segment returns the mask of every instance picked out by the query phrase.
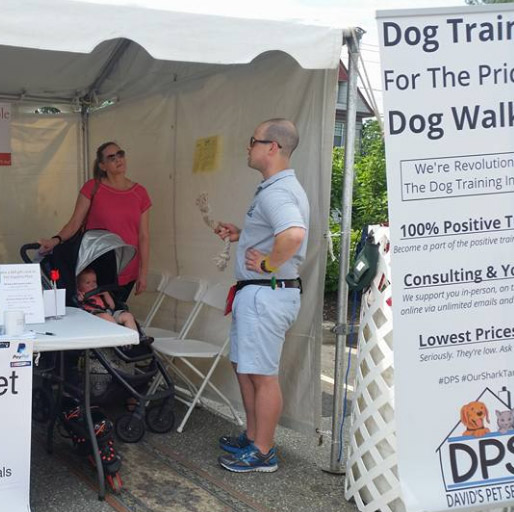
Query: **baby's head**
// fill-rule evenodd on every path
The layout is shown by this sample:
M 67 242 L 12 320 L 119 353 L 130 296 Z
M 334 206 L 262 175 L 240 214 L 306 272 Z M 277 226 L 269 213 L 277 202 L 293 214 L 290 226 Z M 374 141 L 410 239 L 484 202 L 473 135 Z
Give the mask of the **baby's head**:
M 85 294 L 86 293 L 97 288 L 98 287 L 96 273 L 92 268 L 88 267 L 80 273 L 77 277 L 77 290 Z

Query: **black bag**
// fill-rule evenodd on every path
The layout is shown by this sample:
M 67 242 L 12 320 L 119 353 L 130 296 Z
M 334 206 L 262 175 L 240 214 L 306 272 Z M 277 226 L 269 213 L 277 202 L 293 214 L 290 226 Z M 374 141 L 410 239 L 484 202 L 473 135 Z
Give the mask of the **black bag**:
M 94 198 L 101 182 L 96 181 L 91 196 L 89 209 L 82 224 L 73 236 L 53 248 L 52 253 L 47 256 L 43 262 L 45 274 L 50 276 L 50 270 L 58 268 L 60 277 L 56 283 L 57 287 L 66 289 L 66 304 L 70 306 L 73 302 L 73 296 L 75 293 L 75 270 L 74 266 L 70 266 L 69 262 L 76 262 L 80 246 Z
M 378 267 L 379 251 L 379 244 L 374 243 L 374 238 L 371 233 L 366 239 L 364 246 L 357 256 L 353 267 L 347 275 L 346 281 L 351 291 L 361 291 L 369 286 L 376 275 Z

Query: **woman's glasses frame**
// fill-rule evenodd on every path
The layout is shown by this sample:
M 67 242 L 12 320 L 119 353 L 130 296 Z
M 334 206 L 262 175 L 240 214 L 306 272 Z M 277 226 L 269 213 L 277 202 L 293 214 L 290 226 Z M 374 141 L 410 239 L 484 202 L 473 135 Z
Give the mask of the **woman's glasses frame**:
M 115 162 L 117 158 L 121 159 L 125 158 L 126 154 L 125 150 L 119 150 L 115 153 L 103 156 L 103 161 L 110 162 Z

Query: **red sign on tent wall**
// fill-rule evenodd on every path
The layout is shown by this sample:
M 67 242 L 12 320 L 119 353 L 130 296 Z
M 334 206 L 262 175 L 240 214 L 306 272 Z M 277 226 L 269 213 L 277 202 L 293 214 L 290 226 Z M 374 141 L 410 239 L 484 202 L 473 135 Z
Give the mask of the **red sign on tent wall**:
M 11 138 L 10 133 L 11 111 L 11 104 L 0 103 L 0 166 L 11 166 Z

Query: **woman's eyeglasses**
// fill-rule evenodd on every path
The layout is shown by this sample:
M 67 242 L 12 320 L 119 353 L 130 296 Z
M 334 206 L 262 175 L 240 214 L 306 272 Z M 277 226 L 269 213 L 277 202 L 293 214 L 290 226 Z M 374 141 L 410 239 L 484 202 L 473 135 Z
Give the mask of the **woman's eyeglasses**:
M 263 144 L 267 144 L 276 143 L 279 148 L 283 148 L 282 147 L 277 141 L 267 140 L 261 140 L 257 139 L 252 136 L 250 139 L 250 141 L 249 145 L 253 148 L 253 146 L 257 143 Z
M 111 162 L 111 163 L 115 161 L 116 161 L 117 158 L 121 159 L 125 158 L 126 152 L 123 150 L 118 150 L 117 152 L 109 155 L 105 155 L 103 159 L 104 161 Z

